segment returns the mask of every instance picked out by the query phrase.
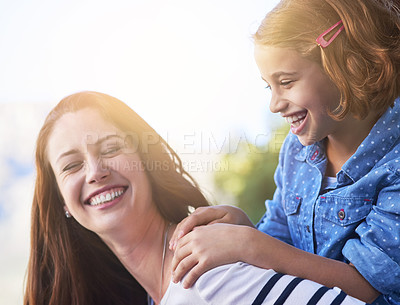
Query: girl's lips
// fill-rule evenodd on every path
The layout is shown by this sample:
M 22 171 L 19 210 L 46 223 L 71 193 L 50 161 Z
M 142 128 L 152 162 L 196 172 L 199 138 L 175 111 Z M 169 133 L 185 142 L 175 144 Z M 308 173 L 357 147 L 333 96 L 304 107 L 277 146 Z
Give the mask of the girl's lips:
M 291 123 L 291 124 L 290 128 L 292 133 L 296 135 L 300 134 L 306 124 L 308 116 L 308 113 L 306 113 L 305 116 L 300 117 L 299 119 Z
M 307 114 L 307 111 L 305 110 L 303 111 L 301 111 L 288 115 L 285 116 L 285 121 L 286 119 L 287 123 L 291 124 L 305 118 Z

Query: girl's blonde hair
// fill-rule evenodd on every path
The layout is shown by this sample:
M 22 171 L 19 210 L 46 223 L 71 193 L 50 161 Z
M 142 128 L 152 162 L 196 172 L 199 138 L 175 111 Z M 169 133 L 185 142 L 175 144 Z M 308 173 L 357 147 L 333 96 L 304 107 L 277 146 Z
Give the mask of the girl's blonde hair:
M 340 105 L 330 114 L 337 119 L 342 119 L 348 112 L 362 120 L 372 111 L 380 115 L 384 113 L 388 107 L 393 105 L 394 101 L 400 94 L 400 6 L 398 0 L 282 0 L 264 19 L 254 36 L 255 43 L 260 45 L 290 48 L 300 53 L 303 57 L 319 63 L 321 67 L 336 85 L 341 94 Z M 344 29 L 328 47 L 324 48 L 318 46 L 315 38 L 340 20 L 344 23 Z M 332 36 L 336 29 L 331 32 Z

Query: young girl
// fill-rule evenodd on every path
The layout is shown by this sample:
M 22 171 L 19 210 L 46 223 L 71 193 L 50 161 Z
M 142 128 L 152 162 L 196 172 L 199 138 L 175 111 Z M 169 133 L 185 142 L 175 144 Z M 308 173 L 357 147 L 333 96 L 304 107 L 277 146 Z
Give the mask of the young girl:
M 400 99 L 400 1 L 379 0 L 283 0 L 265 18 L 255 35 L 255 58 L 263 79 L 272 93 L 270 110 L 281 115 L 290 125 L 291 131 L 283 144 L 275 177 L 277 188 L 272 200 L 266 200 L 266 213 L 257 225 L 257 230 L 244 226 L 230 225 L 214 225 L 199 227 L 187 234 L 194 226 L 218 222 L 252 225 L 237 209 L 224 206 L 199 209 L 179 225 L 170 245 L 176 250 L 173 266 L 175 282 L 187 274 L 183 282 L 186 287 L 190 286 L 202 272 L 217 265 L 237 261 L 243 261 L 262 267 L 310 279 L 328 286 L 338 286 L 351 295 L 373 304 L 400 304 Z

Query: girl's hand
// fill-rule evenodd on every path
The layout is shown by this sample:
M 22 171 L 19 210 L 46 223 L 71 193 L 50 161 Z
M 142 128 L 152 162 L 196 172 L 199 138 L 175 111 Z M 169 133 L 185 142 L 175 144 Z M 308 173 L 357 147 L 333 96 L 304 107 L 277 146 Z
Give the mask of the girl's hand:
M 224 223 L 244 225 L 254 227 L 254 226 L 246 214 L 240 209 L 236 207 L 227 205 L 219 205 L 217 206 L 201 207 L 197 208 L 194 212 L 179 223 L 173 235 L 170 240 L 169 247 L 171 250 L 175 250 L 178 240 L 184 236 L 194 228 L 200 226 L 217 223 Z
M 186 273 L 187 274 L 182 284 L 184 288 L 188 288 L 192 286 L 199 277 L 205 272 L 215 267 L 226 264 L 240 261 L 243 256 L 246 252 L 248 227 L 228 224 L 214 224 L 210 225 L 195 227 L 192 231 L 180 239 L 177 243 L 172 263 L 172 280 L 176 283 L 180 281 Z

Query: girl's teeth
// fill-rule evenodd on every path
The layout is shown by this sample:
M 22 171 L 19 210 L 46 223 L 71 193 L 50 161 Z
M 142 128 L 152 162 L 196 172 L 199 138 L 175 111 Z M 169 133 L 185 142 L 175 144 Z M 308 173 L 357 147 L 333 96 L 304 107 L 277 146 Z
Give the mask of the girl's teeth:
M 305 119 L 302 119 L 293 123 L 292 124 L 293 127 L 297 127 L 301 125 L 304 120 Z
M 306 118 L 306 113 L 302 113 L 300 114 L 296 114 L 289 117 L 286 117 L 286 121 L 290 124 L 292 124 L 296 127 L 299 122 L 300 125 L 302 121 L 304 121 L 305 116 Z

